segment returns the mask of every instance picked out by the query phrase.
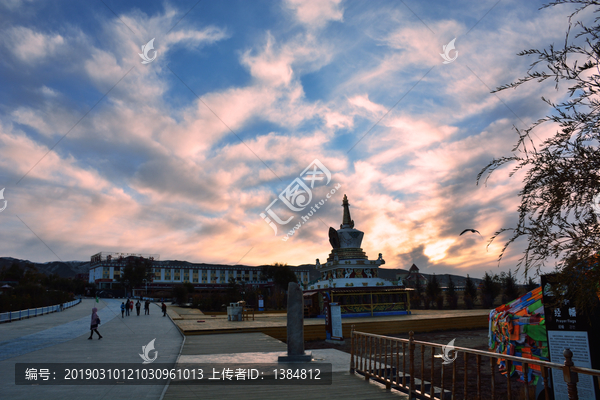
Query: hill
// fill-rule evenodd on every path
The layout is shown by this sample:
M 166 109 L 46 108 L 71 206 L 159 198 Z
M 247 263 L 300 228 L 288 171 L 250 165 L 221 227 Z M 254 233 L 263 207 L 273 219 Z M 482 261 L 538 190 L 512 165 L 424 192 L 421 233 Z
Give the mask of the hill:
M 455 286 L 464 286 L 466 283 L 466 276 L 457 275 L 451 274 L 436 274 L 436 277 L 441 286 L 446 286 L 449 281 L 449 277 L 452 277 Z M 408 273 L 409 271 L 405 269 L 399 269 L 379 268 L 379 277 L 386 279 L 392 280 L 396 280 L 396 274 L 403 273 Z M 477 285 L 482 282 L 482 279 L 476 278 L 471 277 L 471 280 Z M 420 273 L 428 280 L 432 279 L 433 274 Z
M 66 261 L 68 262 L 57 261 L 42 263 L 38 263 L 25 260 L 17 259 L 10 257 L 0 257 L 0 270 L 5 267 L 8 269 L 14 262 L 18 263 L 20 267 L 24 268 L 29 265 L 35 267 L 39 272 L 47 275 L 56 274 L 64 278 L 71 278 L 78 274 L 83 273 L 87 274 L 90 265 L 89 261 Z

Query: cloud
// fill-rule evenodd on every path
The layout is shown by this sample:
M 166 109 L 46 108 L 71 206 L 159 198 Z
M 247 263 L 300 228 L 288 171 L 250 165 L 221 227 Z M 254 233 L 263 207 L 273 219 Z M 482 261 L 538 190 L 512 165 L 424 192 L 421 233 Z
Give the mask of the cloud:
M 294 11 L 297 18 L 300 22 L 309 26 L 317 28 L 323 27 L 328 21 L 342 21 L 344 12 L 341 6 L 341 0 L 286 0 L 285 2 L 286 6 Z
M 166 36 L 163 42 L 163 45 L 169 47 L 176 44 L 184 44 L 188 46 L 193 46 L 197 47 L 203 45 L 213 44 L 229 37 L 225 30 L 215 26 L 210 26 L 200 30 L 177 30 L 170 33 Z
M 46 34 L 38 32 L 26 27 L 20 26 L 8 29 L 6 38 L 8 46 L 15 56 L 25 63 L 32 63 L 39 62 L 46 58 L 55 54 L 65 43 L 65 39 L 60 34 Z
M 364 109 L 368 111 L 375 116 L 381 117 L 388 111 L 383 105 L 376 104 L 369 100 L 368 95 L 358 95 L 348 99 L 348 100 L 351 105 Z
M 506 169 L 493 174 L 487 187 L 475 186 L 475 176 L 491 158 L 509 153 L 516 136 L 511 125 L 536 120 L 545 110 L 535 99 L 552 92 L 532 85 L 519 90 L 491 95 L 487 89 L 515 78 L 528 64 L 513 55 L 524 46 L 534 47 L 558 36 L 543 29 L 564 18 L 555 13 L 530 14 L 519 5 L 506 13 L 500 12 L 465 36 L 471 21 L 454 15 L 440 2 L 441 17 L 421 15 L 436 35 L 394 2 L 344 8 L 341 1 L 285 2 L 289 20 L 266 12 L 251 23 L 235 14 L 206 23 L 186 17 L 171 33 L 164 35 L 185 12 L 169 5 L 150 16 L 134 8 L 99 18 L 93 28 L 76 20 L 68 30 L 51 21 L 42 28 L 7 27 L 10 55 L 3 61 L 10 71 L 11 103 L 1 99 L 0 130 L 0 173 L 9 180 L 16 181 L 47 153 L 21 184 L 7 190 L 11 207 L 65 259 L 86 257 L 101 250 L 160 253 L 163 258 L 205 262 L 235 263 L 245 255 L 243 263 L 258 265 L 275 262 L 310 263 L 329 254 L 328 229 L 341 223 L 341 197 L 348 194 L 356 227 L 366 232 L 363 247 L 371 259 L 383 252 L 387 267 L 408 268 L 414 262 L 425 272 L 479 271 L 496 265 L 499 242 L 486 251 L 486 240 L 498 228 L 510 225 L 518 205 L 519 179 L 508 179 Z M 319 159 L 331 171 L 341 190 L 285 243 L 273 231 L 259 215 L 312 160 Z M 12 224 L 9 229 L 17 233 L 4 244 L 15 255 L 47 261 L 47 251 L 22 225 Z M 140 66 L 140 46 L 154 38 L 159 57 L 151 64 Z M 458 59 L 450 65 L 442 65 L 441 46 L 457 36 Z M 466 227 L 479 229 L 485 237 L 457 235 Z M 48 151 L 82 116 L 86 116 L 52 151 Z M 378 121 L 377 125 L 351 152 L 347 151 Z M 518 255 L 518 247 L 507 259 L 511 268 Z M 549 128 L 537 132 L 542 139 L 552 132 Z M 314 190 L 314 200 L 320 200 L 324 191 Z M 197 62 L 206 55 L 216 62 Z M 187 85 L 201 97 L 189 93 Z M 186 83 L 173 76 L 170 68 Z M 520 117 L 515 117 L 502 101 Z
M 41 93 L 48 97 L 50 97 L 54 98 L 59 96 L 59 93 L 51 88 L 48 87 L 44 85 L 39 89 Z
M 280 52 L 275 53 L 274 48 L 274 38 L 270 33 L 267 37 L 267 42 L 264 49 L 259 56 L 252 57 L 249 51 L 245 52 L 242 58 L 242 63 L 249 67 L 252 76 L 264 82 L 274 85 L 288 85 L 291 81 L 293 73 L 291 66 L 293 59 L 291 55 Z

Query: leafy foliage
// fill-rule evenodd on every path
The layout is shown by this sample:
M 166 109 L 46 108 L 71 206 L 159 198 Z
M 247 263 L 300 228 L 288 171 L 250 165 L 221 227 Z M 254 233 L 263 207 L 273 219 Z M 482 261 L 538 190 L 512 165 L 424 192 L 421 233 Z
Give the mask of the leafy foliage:
M 536 288 L 540 285 L 533 281 L 534 280 L 530 277 L 529 276 L 527 284 L 525 286 L 525 291 L 528 292 L 529 292 Z
M 70 301 L 74 298 L 74 293 L 82 294 L 85 289 L 85 282 L 66 278 L 61 278 L 56 274 L 48 276 L 38 272 L 34 265 L 30 263 L 20 263 L 14 260 L 9 268 L 4 267 L 0 273 L 0 280 L 4 281 L 15 282 L 10 285 L 13 289 L 4 289 L 0 295 L 0 312 L 11 311 L 48 306 Z
M 492 308 L 494 305 L 494 301 L 497 296 L 501 293 L 502 287 L 501 281 L 500 277 L 496 274 L 486 272 L 484 276 L 481 288 L 481 297 L 482 305 L 486 308 Z
M 516 280 L 516 276 L 509 270 L 508 274 L 503 272 L 500 275 L 500 279 L 502 286 L 503 293 L 502 296 L 502 303 L 505 304 L 509 302 L 518 298 L 519 296 L 519 292 Z
M 152 270 L 153 262 L 149 259 L 141 257 L 130 256 L 128 257 L 126 266 L 122 268 L 119 280 L 124 285 L 126 280 L 129 282 L 127 286 L 131 288 L 139 287 L 143 285 L 143 280 L 147 279 L 149 282 L 152 278 Z
M 444 301 L 444 296 L 440 294 L 436 297 L 436 303 L 438 310 L 442 310 L 443 309 Z
M 457 309 L 458 297 L 455 289 L 455 285 L 451 277 L 452 276 L 449 276 L 448 287 L 446 293 L 446 300 L 448 303 L 450 307 L 450 309 Z
M 471 279 L 467 273 L 467 278 L 465 284 L 464 297 L 464 301 L 467 309 L 472 309 L 474 305 L 474 302 L 477 296 L 477 288 L 474 283 Z
M 494 92 L 518 87 L 531 81 L 542 82 L 553 79 L 555 89 L 563 100 L 557 103 L 542 97 L 551 109 L 549 113 L 525 129 L 516 128 L 519 138 L 513 150 L 513 155 L 494 159 L 478 174 L 477 183 L 486 173 L 485 182 L 495 170 L 507 165 L 512 165 L 511 177 L 518 171 L 524 172 L 523 186 L 519 193 L 521 201 L 518 211 L 519 217 L 516 227 L 499 229 L 491 238 L 488 246 L 504 232 L 512 231 L 499 256 L 499 263 L 509 246 L 521 237 L 527 239 L 527 246 L 517 266 L 524 268 L 525 277 L 530 269 L 538 271 L 548 263 L 556 264 L 557 280 L 572 288 L 571 295 L 577 307 L 585 313 L 595 306 L 600 280 L 600 268 L 591 260 L 597 253 L 600 240 L 600 216 L 594 213 L 593 205 L 600 188 L 600 158 L 598 150 L 600 139 L 600 97 L 600 28 L 598 17 L 591 23 L 582 22 L 580 16 L 589 9 L 595 13 L 600 12 L 600 2 L 592 0 L 558 0 L 543 6 L 550 7 L 566 4 L 575 4 L 579 7 L 568 17 L 568 27 L 563 47 L 550 46 L 542 50 L 533 49 L 522 51 L 519 56 L 535 57 L 525 76 L 512 83 L 498 87 Z M 535 144 L 531 136 L 541 125 L 559 128 L 554 135 L 540 143 Z M 560 294 L 555 300 L 562 303 L 563 299 Z
M 175 303 L 179 304 L 183 304 L 187 303 L 188 297 L 188 290 L 183 284 L 179 284 L 174 286 L 172 292 Z
M 441 288 L 435 274 L 433 274 L 431 278 L 428 282 L 426 288 L 427 299 L 426 301 L 432 303 L 432 307 L 435 301 L 436 303 L 441 292 Z
M 414 289 L 416 290 L 411 291 L 411 299 L 410 297 L 411 307 L 412 307 L 416 309 L 420 308 L 423 300 L 422 292 L 423 294 L 423 288 L 421 284 L 420 279 L 416 278 L 414 285 Z
M 274 284 L 278 286 L 283 290 L 287 290 L 289 282 L 297 282 L 297 278 L 295 273 L 286 264 L 276 263 L 268 266 L 263 266 L 262 271 L 262 276 L 268 279 L 273 279 Z

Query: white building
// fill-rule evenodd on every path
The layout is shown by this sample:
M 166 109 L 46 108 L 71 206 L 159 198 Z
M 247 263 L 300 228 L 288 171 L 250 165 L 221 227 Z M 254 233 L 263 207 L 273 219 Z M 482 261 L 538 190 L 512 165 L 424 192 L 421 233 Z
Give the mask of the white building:
M 152 270 L 153 274 L 152 281 L 148 283 L 148 289 L 171 289 L 173 285 L 188 282 L 192 283 L 197 288 L 223 288 L 228 286 L 230 279 L 259 287 L 272 285 L 273 281 L 260 279 L 262 267 L 258 267 L 235 265 L 236 266 L 191 263 L 184 261 L 159 261 L 159 254 L 148 255 L 125 253 L 112 253 L 102 252 L 91 256 L 89 275 L 89 283 L 95 283 L 99 289 L 112 289 L 114 284 L 118 283 L 122 269 L 126 266 L 128 257 L 141 257 L 151 260 L 153 265 Z M 299 281 L 305 286 L 309 281 L 309 268 L 301 267 L 290 267 L 295 273 Z

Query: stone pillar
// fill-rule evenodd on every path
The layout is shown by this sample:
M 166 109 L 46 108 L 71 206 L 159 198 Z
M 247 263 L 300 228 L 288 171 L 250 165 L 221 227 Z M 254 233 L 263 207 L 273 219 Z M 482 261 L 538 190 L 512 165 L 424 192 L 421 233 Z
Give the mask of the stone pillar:
M 304 308 L 303 293 L 298 283 L 290 282 L 288 286 L 287 322 L 287 343 L 288 349 L 287 356 L 279 356 L 278 362 L 310 362 L 312 358 L 311 354 L 304 351 L 304 333 L 303 328 Z

